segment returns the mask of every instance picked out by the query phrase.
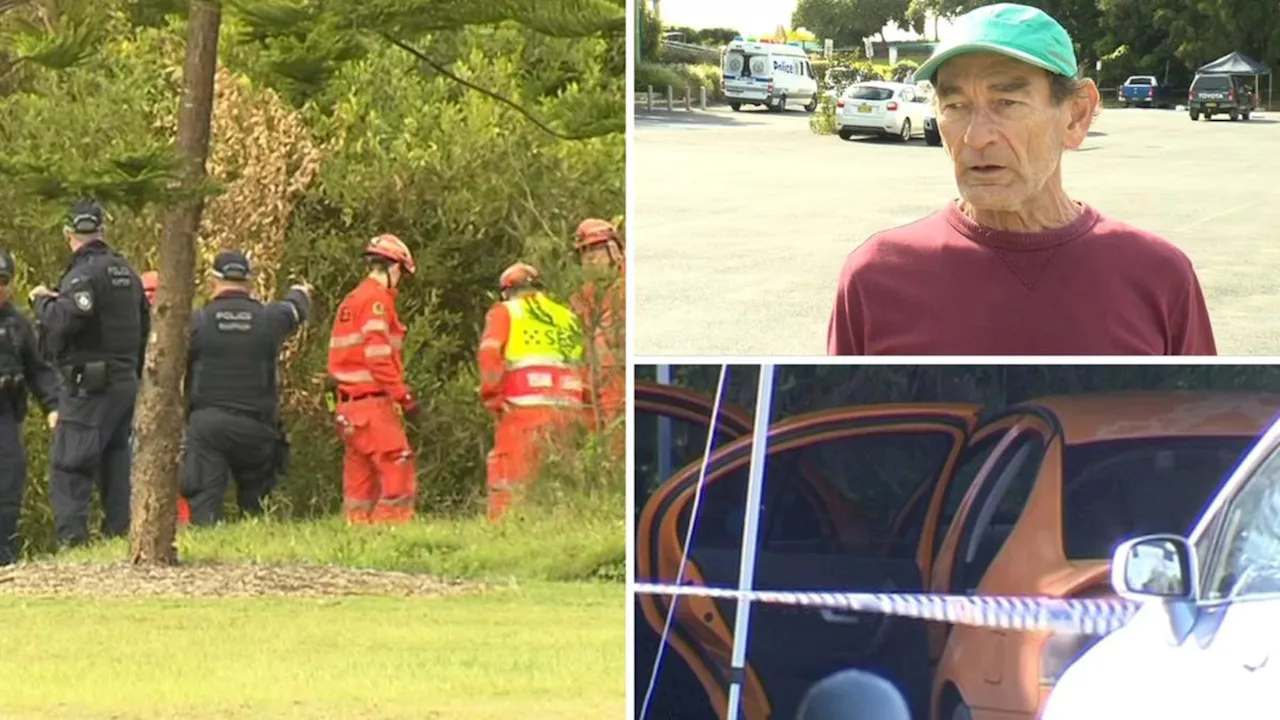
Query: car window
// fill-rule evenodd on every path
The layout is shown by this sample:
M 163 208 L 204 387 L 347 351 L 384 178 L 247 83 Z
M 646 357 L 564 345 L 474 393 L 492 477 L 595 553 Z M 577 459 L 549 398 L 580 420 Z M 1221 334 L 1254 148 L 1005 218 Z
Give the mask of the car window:
M 1280 448 L 1273 451 L 1247 480 L 1239 492 L 1226 505 L 1217 527 L 1218 546 L 1210 557 L 1206 558 L 1204 599 L 1217 600 L 1280 593 Z
M 957 545 L 950 586 L 951 592 L 964 593 L 976 590 L 987 570 L 1004 545 L 1021 515 L 1039 476 L 1044 454 L 1044 436 L 1037 431 L 1029 430 L 1020 433 L 995 462 L 983 483 L 967 516 Z
M 669 421 L 671 438 L 670 473 L 674 474 L 690 463 L 704 456 L 708 424 L 665 416 L 655 412 L 637 409 L 635 413 L 634 459 L 637 517 L 654 491 L 671 476 L 662 477 L 660 473 L 659 448 L 659 419 L 664 417 Z M 733 438 L 721 428 L 716 437 L 713 450 L 729 443 Z
M 1125 84 L 1128 85 L 1141 85 L 1148 86 L 1155 85 L 1154 78 L 1146 76 L 1136 76 L 1128 79 Z
M 1236 466 L 1255 439 L 1250 436 L 1233 437 L 1171 437 L 1130 439 L 1071 445 L 1065 450 L 1062 508 L 1063 550 L 1068 560 L 1109 559 L 1118 544 L 1128 538 L 1152 534 L 1187 535 L 1232 468 Z
M 893 95 L 892 90 L 885 88 L 873 86 L 859 85 L 853 85 L 846 92 L 845 97 L 849 99 L 881 101 L 890 99 Z
M 761 550 L 783 552 L 803 547 L 803 552 L 914 558 L 922 528 L 919 522 L 899 528 L 894 538 L 895 523 L 918 489 L 935 483 L 954 445 L 953 435 L 940 431 L 918 432 L 882 432 L 817 442 L 768 454 L 760 520 Z M 749 463 L 713 480 L 704 492 L 694 541 L 698 547 L 730 550 L 741 546 Z M 678 531 L 686 532 L 690 508 L 686 506 Z
M 1198 76 L 1193 82 L 1193 90 L 1224 90 L 1232 88 L 1233 84 L 1229 76 Z
M 975 480 L 982 467 L 1008 431 L 1003 432 L 995 431 L 970 445 L 959 460 L 943 498 L 933 545 L 933 552 L 936 556 L 964 497 Z

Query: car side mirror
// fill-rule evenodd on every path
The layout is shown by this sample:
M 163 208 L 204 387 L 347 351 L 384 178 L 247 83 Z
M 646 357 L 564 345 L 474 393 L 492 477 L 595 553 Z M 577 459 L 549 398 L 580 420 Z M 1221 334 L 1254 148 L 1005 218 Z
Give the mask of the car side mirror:
M 1129 540 L 1119 545 L 1114 552 L 1111 565 L 1111 583 L 1115 592 L 1122 598 L 1138 601 L 1157 599 L 1169 601 L 1194 601 L 1199 595 L 1197 564 L 1194 550 L 1187 540 L 1178 535 L 1151 535 Z

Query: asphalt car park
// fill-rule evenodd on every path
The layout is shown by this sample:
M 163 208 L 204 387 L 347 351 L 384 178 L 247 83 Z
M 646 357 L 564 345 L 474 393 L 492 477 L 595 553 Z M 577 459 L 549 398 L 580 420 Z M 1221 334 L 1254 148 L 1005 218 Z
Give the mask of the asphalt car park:
M 637 112 L 634 150 L 636 207 L 634 220 L 636 297 L 631 346 L 639 355 L 812 355 L 825 353 L 826 325 L 844 257 L 874 232 L 913 221 L 939 208 L 957 193 L 945 150 L 916 139 L 904 144 L 891 139 L 822 137 L 809 131 L 809 114 L 799 110 L 782 113 L 716 108 L 707 111 Z M 1246 121 L 1191 121 L 1186 110 L 1104 109 L 1084 147 L 1064 157 L 1065 185 L 1075 197 L 1129 223 L 1155 231 L 1181 247 L 1195 263 L 1208 302 L 1220 354 L 1280 354 L 1280 244 L 1274 242 L 1274 229 L 1280 226 L 1280 203 L 1276 203 L 1275 158 L 1280 150 L 1280 113 L 1261 113 Z

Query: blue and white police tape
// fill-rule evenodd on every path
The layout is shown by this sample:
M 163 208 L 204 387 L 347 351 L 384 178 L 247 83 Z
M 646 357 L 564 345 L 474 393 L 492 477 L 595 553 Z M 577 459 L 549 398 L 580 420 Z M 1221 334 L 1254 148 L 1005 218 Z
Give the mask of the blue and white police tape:
M 1139 607 L 1137 603 L 1116 599 L 1063 599 L 1027 596 L 967 596 L 913 593 L 845 593 L 824 591 L 804 592 L 762 590 L 742 591 L 734 589 L 642 583 L 635 583 L 634 590 L 640 594 L 707 597 L 718 599 L 737 599 L 750 598 L 753 602 L 893 615 L 956 624 L 1024 631 L 1105 635 L 1126 624 Z

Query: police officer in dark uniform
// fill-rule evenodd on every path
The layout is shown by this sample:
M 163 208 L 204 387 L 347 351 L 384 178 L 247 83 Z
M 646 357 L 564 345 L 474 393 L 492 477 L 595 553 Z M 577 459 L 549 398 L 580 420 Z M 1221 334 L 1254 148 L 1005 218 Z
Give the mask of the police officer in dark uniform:
M 16 562 L 19 552 L 18 524 L 27 480 L 27 460 L 22 441 L 21 427 L 27 411 L 28 393 L 34 394 L 44 409 L 51 428 L 55 422 L 59 389 L 57 377 L 52 367 L 40 357 L 33 328 L 29 320 L 10 302 L 12 281 L 15 273 L 14 259 L 8 251 L 0 249 L 0 566 Z
M 139 276 L 124 257 L 107 245 L 104 238 L 105 214 L 103 208 L 91 199 L 74 202 L 63 233 L 74 253 L 55 291 L 38 285 L 29 296 L 44 329 L 44 341 L 63 383 L 52 447 L 50 492 L 58 541 L 64 546 L 82 545 L 89 540 L 88 520 L 93 489 L 96 478 L 105 514 L 103 533 L 110 538 L 128 532 L 130 507 L 130 434 L 146 342 L 150 331 L 149 308 Z
M 305 322 L 310 311 L 310 287 L 301 283 L 290 288 L 283 301 L 262 303 L 250 294 L 251 267 L 245 254 L 233 250 L 218 253 L 211 273 L 213 284 L 212 300 L 192 317 L 187 377 L 189 409 L 185 438 L 185 462 L 179 490 L 190 506 L 190 522 L 195 525 L 210 525 L 219 521 L 228 484 L 232 477 L 236 480 L 238 505 L 247 515 L 261 514 L 263 500 L 274 487 L 283 470 L 287 444 L 278 414 L 277 361 L 282 344 Z

